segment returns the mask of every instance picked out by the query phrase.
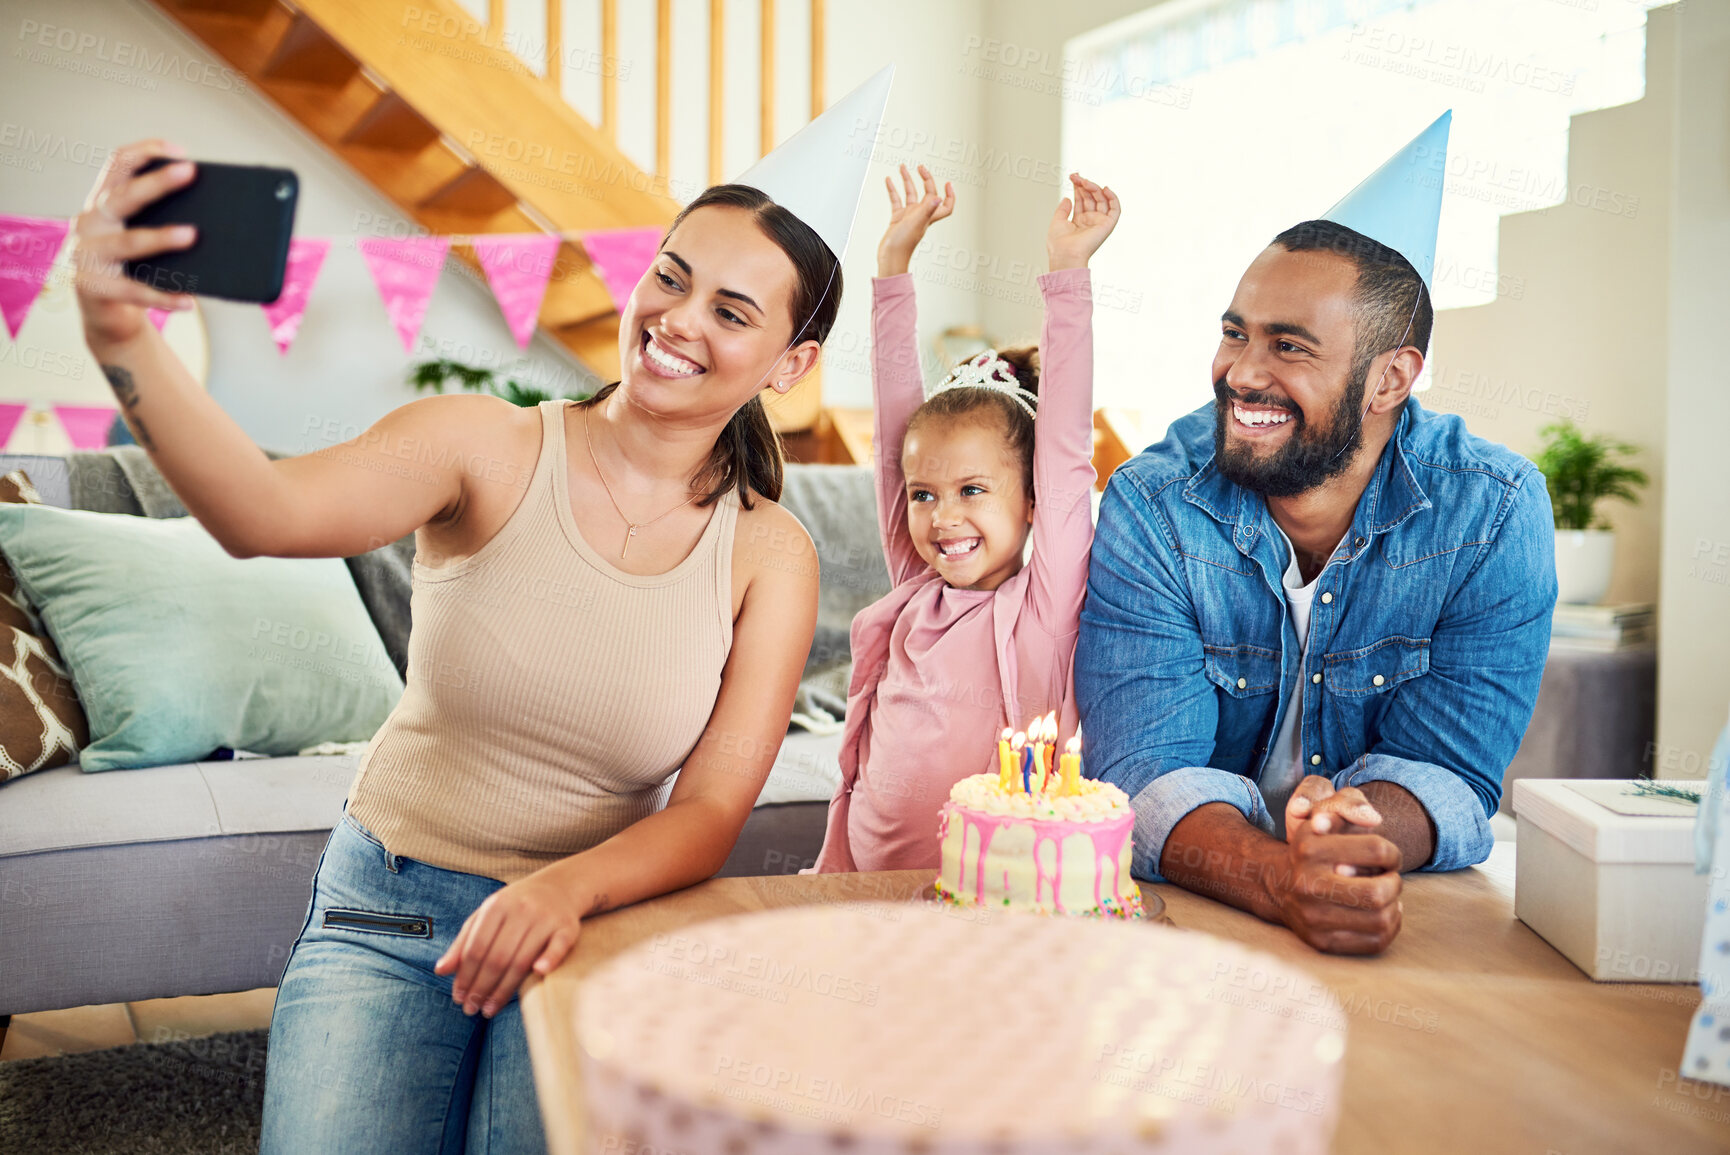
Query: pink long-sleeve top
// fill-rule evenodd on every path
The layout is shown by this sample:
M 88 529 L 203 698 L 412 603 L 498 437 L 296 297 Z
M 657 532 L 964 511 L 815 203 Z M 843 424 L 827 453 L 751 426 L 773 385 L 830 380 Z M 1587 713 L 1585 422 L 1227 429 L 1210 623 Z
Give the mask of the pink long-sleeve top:
M 1021 570 L 992 592 L 952 588 L 916 553 L 908 528 L 901 446 L 909 419 L 923 399 L 913 280 L 909 274 L 873 280 L 873 371 L 876 395 L 874 449 L 879 526 L 893 588 L 889 594 L 856 615 L 850 630 L 853 670 L 840 755 L 841 783 L 830 806 L 825 841 L 815 868 L 819 872 L 937 867 L 939 859 L 937 815 L 953 784 L 968 775 L 997 770 L 997 743 L 1006 725 L 1022 731 L 1034 716 L 1057 710 L 1062 742 L 1075 732 L 1072 666 L 1092 539 L 1092 374 L 1091 283 L 1088 269 L 1048 272 L 1037 279 L 1045 304 L 1033 467 L 1035 498 L 1031 557 Z

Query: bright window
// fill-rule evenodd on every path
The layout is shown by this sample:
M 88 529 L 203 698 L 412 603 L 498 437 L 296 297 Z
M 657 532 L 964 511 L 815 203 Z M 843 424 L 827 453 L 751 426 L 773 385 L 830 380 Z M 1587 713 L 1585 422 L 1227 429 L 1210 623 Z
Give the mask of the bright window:
M 1283 228 L 1322 213 L 1445 110 L 1454 109 L 1433 293 L 1438 309 L 1486 304 L 1496 297 L 1499 217 L 1584 198 L 1615 197 L 1616 190 L 1568 187 L 1567 138 L 1571 114 L 1637 100 L 1644 94 L 1645 0 L 1175 0 L 1068 42 L 1062 148 L 1065 167 L 1112 185 L 1126 204 L 1123 223 L 1093 264 L 1103 292 L 1096 313 L 1096 403 L 1141 410 L 1148 440 L 1211 396 L 1207 375 L 1223 312 L 1247 263 Z

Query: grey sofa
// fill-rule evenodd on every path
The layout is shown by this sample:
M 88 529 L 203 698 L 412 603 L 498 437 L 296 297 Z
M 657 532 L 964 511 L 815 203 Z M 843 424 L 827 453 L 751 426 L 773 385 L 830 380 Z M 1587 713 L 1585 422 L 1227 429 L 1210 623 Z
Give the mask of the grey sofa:
M 276 985 L 304 917 L 314 870 L 354 774 L 356 755 L 232 758 L 217 750 L 208 761 L 87 775 L 75 763 L 0 784 L 0 1036 L 11 1014 L 160 997 L 237 991 Z M 819 629 L 796 714 L 824 733 L 791 729 L 762 795 L 722 874 L 791 873 L 813 861 L 821 842 L 827 800 L 838 778 L 838 733 L 823 724 L 841 711 L 847 668 L 847 627 L 855 611 L 888 590 L 887 574 L 876 535 L 871 478 L 867 467 L 790 466 L 783 502 L 807 525 L 817 543 L 823 575 Z M 65 457 L 0 458 L 0 471 L 23 467 L 50 504 L 143 516 L 181 516 L 185 511 L 138 447 L 119 446 Z M 406 662 L 411 537 L 347 562 L 398 671 Z

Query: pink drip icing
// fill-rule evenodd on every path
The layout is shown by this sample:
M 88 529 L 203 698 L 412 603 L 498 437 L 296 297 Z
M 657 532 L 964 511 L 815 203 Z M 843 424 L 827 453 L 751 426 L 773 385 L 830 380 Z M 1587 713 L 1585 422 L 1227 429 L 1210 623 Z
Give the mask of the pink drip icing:
M 988 826 L 984 825 L 979 826 L 980 835 L 976 859 L 975 879 L 976 885 L 976 902 L 983 904 L 984 900 L 983 885 L 983 875 L 984 859 L 993 836 L 999 824 L 994 823 Z
M 983 866 L 992 838 L 999 829 L 1012 822 L 1026 822 L 1034 832 L 1035 904 L 1039 902 L 1048 877 L 1038 856 L 1041 841 L 1048 839 L 1056 843 L 1057 865 L 1050 879 L 1053 907 L 1062 913 L 1060 894 L 1062 874 L 1062 838 L 1075 833 L 1087 834 L 1093 842 L 1096 857 L 1108 857 L 1112 863 L 1114 896 L 1121 888 L 1121 872 L 1119 859 L 1125 840 L 1130 837 L 1132 824 L 1116 819 L 1104 822 L 1079 823 L 1067 820 L 1018 818 L 1012 815 L 993 815 L 951 802 L 945 805 L 943 823 L 948 824 L 951 806 L 961 811 L 966 825 L 979 829 L 980 839 L 975 855 L 975 881 L 976 901 L 984 902 Z M 1099 872 L 1095 869 L 1095 907 L 1102 905 Z M 1009 894 L 1009 874 L 1006 867 L 1003 872 L 1003 894 Z M 961 864 L 965 870 L 965 828 Z
M 1126 824 L 1114 831 L 1094 823 L 1088 833 L 1094 845 L 1096 861 L 1101 857 L 1108 858 L 1112 865 L 1113 877 L 1112 889 L 1114 897 L 1122 897 L 1122 888 L 1120 868 L 1121 854 L 1125 841 L 1131 834 L 1131 824 Z M 1102 872 L 1095 870 L 1095 889 L 1096 905 L 1099 905 L 1099 877 Z M 1102 835 L 1108 840 L 1108 848 L 1102 851 L 1101 844 Z

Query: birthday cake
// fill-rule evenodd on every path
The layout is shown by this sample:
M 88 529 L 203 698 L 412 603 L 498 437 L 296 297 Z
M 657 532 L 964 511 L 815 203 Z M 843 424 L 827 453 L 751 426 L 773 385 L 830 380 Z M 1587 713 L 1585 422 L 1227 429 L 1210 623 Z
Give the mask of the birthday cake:
M 938 897 L 949 903 L 1052 914 L 1073 914 L 1130 918 L 1142 916 L 1141 894 L 1130 873 L 1134 813 L 1124 792 L 1112 784 L 1081 778 L 1078 739 L 1054 767 L 1044 735 L 1056 733 L 1053 718 L 1033 726 L 1034 739 L 1006 734 L 999 747 L 999 773 L 973 775 L 955 784 L 939 815 L 940 868 L 935 887 Z
M 1346 1020 L 1329 988 L 1280 960 L 1198 933 L 1094 919 L 997 917 L 926 903 L 826 904 L 759 912 L 671 928 L 621 953 L 582 981 L 574 1016 L 591 1152 L 907 1155 L 1170 1152 L 1203 1155 L 1255 1152 L 1326 1155 L 1339 1112 Z

